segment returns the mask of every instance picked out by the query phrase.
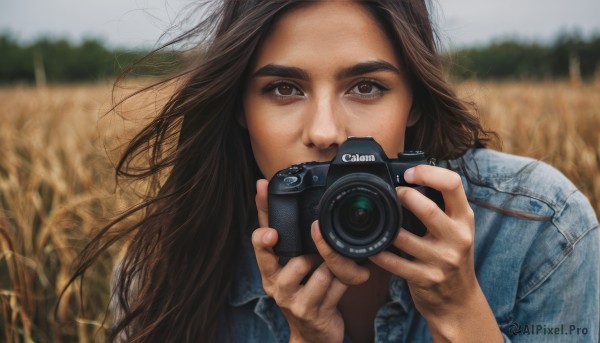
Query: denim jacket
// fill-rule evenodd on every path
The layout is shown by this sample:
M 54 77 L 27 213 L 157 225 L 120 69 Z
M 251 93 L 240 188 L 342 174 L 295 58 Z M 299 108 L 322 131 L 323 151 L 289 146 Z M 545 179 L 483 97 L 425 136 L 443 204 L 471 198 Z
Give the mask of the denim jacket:
M 475 270 L 479 282 L 506 342 L 599 342 L 599 270 L 600 233 L 598 220 L 586 197 L 559 172 L 542 162 L 485 149 L 473 149 L 457 160 L 439 163 L 461 175 L 465 191 L 475 215 Z M 288 342 L 290 328 L 275 301 L 265 294 L 249 237 L 243 241 L 233 288 L 230 293 L 227 307 L 221 317 L 219 333 L 224 340 L 234 342 Z M 393 276 L 389 286 L 389 301 L 378 312 L 374 322 L 375 342 L 428 342 L 432 340 L 426 321 L 415 308 L 405 281 Z

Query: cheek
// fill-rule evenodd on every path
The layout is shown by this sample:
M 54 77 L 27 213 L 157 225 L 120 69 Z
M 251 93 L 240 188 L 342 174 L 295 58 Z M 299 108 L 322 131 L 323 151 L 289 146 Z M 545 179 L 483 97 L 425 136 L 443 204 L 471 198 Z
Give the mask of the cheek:
M 280 163 L 286 160 L 286 149 L 290 144 L 290 129 L 293 125 L 288 125 L 283 121 L 273 119 L 273 114 L 268 107 L 261 106 L 260 101 L 245 101 L 245 120 L 249 135 L 253 154 L 259 168 L 264 176 L 269 179 L 274 173 L 287 166 Z
M 405 132 L 411 105 L 410 101 L 406 96 L 396 98 L 393 104 L 389 104 L 386 109 L 383 116 L 386 118 L 382 120 L 378 129 L 377 134 L 381 136 L 381 142 L 380 143 L 389 157 L 396 158 L 396 156 L 399 152 L 403 152 L 405 143 Z
M 257 118 L 251 118 L 247 116 L 246 119 L 247 127 L 249 134 L 253 154 L 259 168 L 265 177 L 270 177 L 269 170 L 270 168 L 267 163 L 270 159 L 270 155 L 274 153 L 268 148 L 273 146 L 270 141 L 268 133 L 265 127 L 255 120 Z
M 404 151 L 405 124 L 404 120 L 393 119 L 386 121 L 386 125 L 379 126 L 375 132 L 374 137 L 376 140 L 382 147 L 388 157 L 395 158 L 398 153 Z
M 404 144 L 405 132 L 408 114 L 408 110 L 407 106 L 400 106 L 397 103 L 393 104 L 384 104 L 375 108 L 370 108 L 367 112 L 355 117 L 350 120 L 350 127 L 349 134 L 356 136 L 372 136 L 382 147 L 388 157 L 395 158 L 398 153 L 404 151 Z

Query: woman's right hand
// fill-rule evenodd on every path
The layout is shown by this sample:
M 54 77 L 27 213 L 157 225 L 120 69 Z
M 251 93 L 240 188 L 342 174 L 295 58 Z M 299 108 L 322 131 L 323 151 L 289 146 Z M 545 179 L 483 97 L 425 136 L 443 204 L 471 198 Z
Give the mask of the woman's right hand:
M 337 305 L 348 286 L 337 280 L 319 255 L 304 255 L 291 258 L 285 266 L 281 266 L 278 262 L 278 256 L 274 254 L 272 249 L 277 242 L 278 236 L 277 231 L 268 227 L 267 180 L 258 180 L 257 185 L 256 205 L 258 210 L 259 228 L 254 231 L 252 237 L 252 242 L 262 278 L 263 287 L 267 294 L 273 298 L 281 309 L 290 326 L 290 342 L 342 342 L 344 335 L 344 322 Z

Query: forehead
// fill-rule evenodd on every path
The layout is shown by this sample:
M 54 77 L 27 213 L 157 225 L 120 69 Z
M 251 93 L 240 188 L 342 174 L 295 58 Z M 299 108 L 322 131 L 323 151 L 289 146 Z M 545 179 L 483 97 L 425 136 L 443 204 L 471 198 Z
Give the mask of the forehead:
M 381 26 L 364 5 L 351 1 L 320 1 L 305 3 L 287 12 L 277 19 L 257 52 L 256 67 L 269 63 L 290 64 L 301 64 L 315 59 L 321 63 L 355 63 L 359 60 L 368 60 L 383 59 L 397 67 L 397 59 L 391 42 Z

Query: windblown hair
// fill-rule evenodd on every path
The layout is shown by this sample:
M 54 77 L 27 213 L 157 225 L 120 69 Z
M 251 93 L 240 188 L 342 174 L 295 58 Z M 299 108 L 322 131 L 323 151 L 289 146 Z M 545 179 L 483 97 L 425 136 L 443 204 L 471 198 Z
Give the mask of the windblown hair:
M 285 12 L 307 2 L 288 0 L 225 0 L 192 29 L 157 50 L 200 37 L 205 37 L 196 50 L 198 55 L 190 67 L 162 83 L 180 79 L 182 83 L 157 116 L 129 144 L 117 166 L 117 176 L 135 179 L 149 178 L 157 181 L 160 171 L 170 172 L 158 190 L 147 195 L 147 200 L 103 229 L 82 252 L 71 282 L 82 276 L 98 256 L 118 240 L 133 237 L 116 273 L 114 298 L 120 312 L 109 340 L 121 340 L 151 342 L 213 340 L 216 336 L 218 319 L 233 281 L 234 262 L 241 235 L 249 235 L 256 219 L 255 182 L 261 176 L 252 153 L 247 130 L 239 122 L 243 114 L 242 99 L 247 77 L 256 53 L 275 21 Z M 436 41 L 425 0 L 374 0 L 361 2 L 378 21 L 393 43 L 400 61 L 408 72 L 414 96 L 413 108 L 420 116 L 418 122 L 407 130 L 407 148 L 422 150 L 440 159 L 457 158 L 477 142 L 484 142 L 488 135 L 468 105 L 457 98 L 444 77 L 436 48 Z M 137 211 L 143 211 L 143 218 L 134 226 L 117 232 L 114 225 Z M 145 167 L 133 166 L 133 161 L 145 155 L 149 156 Z

